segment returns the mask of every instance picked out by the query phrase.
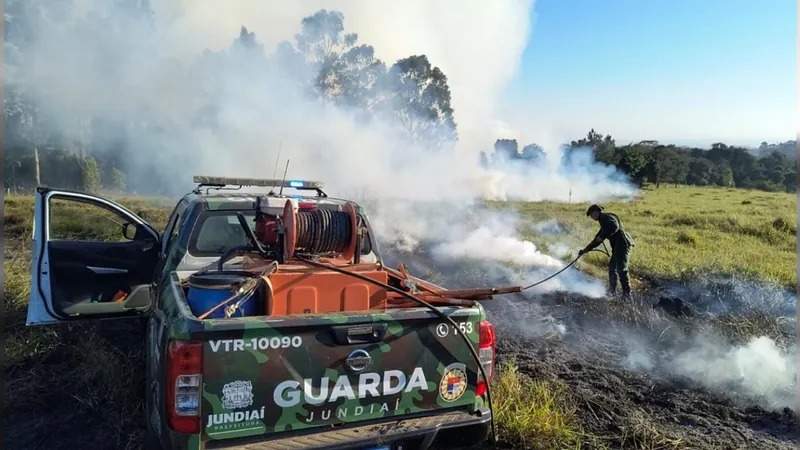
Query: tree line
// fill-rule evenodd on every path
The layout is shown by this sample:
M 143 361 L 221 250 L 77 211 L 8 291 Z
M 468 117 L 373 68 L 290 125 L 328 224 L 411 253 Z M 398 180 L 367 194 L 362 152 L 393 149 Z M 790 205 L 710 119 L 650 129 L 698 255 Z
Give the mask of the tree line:
M 35 48 L 41 27 L 48 26 L 42 12 L 52 21 L 68 10 L 72 0 L 50 4 L 44 0 L 6 1 L 5 32 L 7 56 L 3 66 L 18 76 L 4 79 L 5 101 L 4 181 L 7 188 L 32 189 L 37 183 L 94 191 L 105 189 L 126 190 L 134 185 L 137 194 L 162 193 L 166 188 L 159 175 L 170 177 L 175 167 L 165 167 L 163 162 L 131 157 L 138 149 L 133 136 L 158 136 L 148 143 L 149 151 L 160 146 L 168 153 L 170 149 L 166 143 L 184 138 L 197 130 L 222 134 L 235 129 L 219 118 L 224 115 L 225 90 L 233 81 L 253 84 L 253 92 L 265 78 L 301 92 L 304 99 L 324 105 L 332 104 L 362 124 L 380 120 L 397 138 L 432 151 L 440 151 L 458 139 L 447 76 L 424 55 L 411 55 L 388 64 L 376 57 L 373 46 L 359 42 L 358 34 L 345 32 L 342 12 L 322 9 L 302 19 L 293 40 L 281 42 L 273 53 L 266 54 L 256 35 L 243 26 L 228 49 L 216 52 L 206 50 L 194 61 L 177 69 L 202 81 L 203 91 L 194 93 L 202 103 L 176 126 L 175 118 L 160 117 L 157 111 L 145 111 L 139 116 L 88 115 L 66 114 L 49 107 L 46 89 L 25 83 L 25 52 Z M 125 3 L 125 11 L 96 12 L 75 23 L 76 32 L 93 27 L 103 27 L 104 31 L 124 40 L 127 27 L 153 24 L 152 12 L 146 0 Z M 97 64 L 112 64 L 114 56 L 96 55 Z
M 590 149 L 593 161 L 615 167 L 639 186 L 650 183 L 658 187 L 669 184 L 676 185 L 716 186 L 775 191 L 795 192 L 797 188 L 797 140 L 771 144 L 763 141 L 757 149 L 751 149 L 719 143 L 712 144 L 710 148 L 703 148 L 661 144 L 657 141 L 642 141 L 618 146 L 611 135 L 603 135 L 591 129 L 586 136 L 562 146 L 562 163 L 568 164 L 574 152 L 581 149 Z M 481 153 L 481 163 L 485 168 L 513 162 L 525 165 L 540 166 L 544 163 L 545 151 L 537 144 L 529 144 L 520 149 L 516 139 L 499 139 L 495 142 L 493 155 Z

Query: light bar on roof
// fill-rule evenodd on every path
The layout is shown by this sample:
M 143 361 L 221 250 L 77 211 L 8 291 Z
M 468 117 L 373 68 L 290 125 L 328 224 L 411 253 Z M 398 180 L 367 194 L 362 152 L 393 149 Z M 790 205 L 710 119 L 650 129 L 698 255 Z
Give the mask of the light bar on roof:
M 193 176 L 194 183 L 210 186 L 246 186 L 286 188 L 305 189 L 313 190 L 320 189 L 324 187 L 323 183 L 318 181 L 304 180 L 288 180 L 284 181 L 279 179 L 240 178 L 205 176 Z

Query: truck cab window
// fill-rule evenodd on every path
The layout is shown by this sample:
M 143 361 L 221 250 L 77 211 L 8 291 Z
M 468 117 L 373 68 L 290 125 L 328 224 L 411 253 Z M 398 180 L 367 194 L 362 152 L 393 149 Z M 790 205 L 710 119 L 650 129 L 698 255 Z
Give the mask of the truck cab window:
M 249 244 L 248 238 L 242 229 L 237 217 L 234 212 L 227 212 L 223 214 L 210 214 L 201 218 L 198 224 L 199 229 L 195 234 L 190 250 L 194 254 L 220 254 L 231 248 Z M 245 213 L 248 223 L 254 228 L 254 213 Z
M 65 200 L 52 198 L 49 205 L 50 215 L 48 222 L 49 240 L 69 240 L 99 242 L 123 242 L 132 241 L 136 228 L 130 225 L 126 233 L 125 228 L 127 220 L 111 210 L 94 206 L 89 203 L 85 203 L 73 200 Z

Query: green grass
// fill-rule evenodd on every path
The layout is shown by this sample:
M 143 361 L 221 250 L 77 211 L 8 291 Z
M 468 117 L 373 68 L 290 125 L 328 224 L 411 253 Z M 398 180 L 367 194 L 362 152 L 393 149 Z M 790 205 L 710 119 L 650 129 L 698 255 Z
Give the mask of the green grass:
M 534 380 L 519 372 L 515 362 L 506 362 L 499 365 L 497 376 L 492 382 L 492 390 L 495 418 L 500 438 L 506 442 L 526 449 L 537 450 L 590 448 L 595 449 L 609 449 L 615 444 L 634 449 L 661 450 L 682 448 L 685 444 L 680 440 L 667 437 L 661 430 L 644 415 L 633 415 L 623 423 L 618 424 L 620 431 L 619 436 L 600 436 L 585 432 L 580 425 L 575 408 L 570 406 L 579 403 L 563 382 L 552 380 Z
M 773 282 L 794 290 L 797 282 L 796 269 L 796 196 L 791 194 L 719 188 L 664 187 L 657 189 L 646 189 L 640 198 L 629 202 L 613 202 L 603 205 L 606 211 L 617 213 L 636 242 L 630 261 L 631 276 L 635 279 L 659 278 L 678 279 L 705 274 L 734 274 L 750 279 Z M 556 244 L 565 244 L 576 250 L 586 245 L 595 235 L 598 225 L 584 214 L 589 204 L 568 204 L 547 202 L 502 204 L 497 202 L 491 205 L 497 208 L 512 208 L 518 211 L 526 225 L 520 230 L 525 237 L 544 249 Z M 592 251 L 578 262 L 579 267 L 602 279 L 606 278 L 607 256 Z M 562 235 L 541 235 L 532 230 L 531 224 L 556 219 L 568 232 Z
M 122 218 L 99 208 L 75 202 L 55 199 L 51 204 L 51 215 L 52 219 L 51 234 L 54 238 L 64 239 L 117 240 L 121 238 Z M 34 198 L 30 196 L 6 196 L 4 200 L 4 238 L 13 240 L 18 239 L 29 241 L 31 235 L 33 220 Z M 164 227 L 170 213 L 176 203 L 167 199 L 153 198 L 109 197 L 108 198 L 128 208 L 160 230 Z
M 551 380 L 534 381 L 520 374 L 515 364 L 507 363 L 498 366 L 496 378 L 492 380 L 492 391 L 495 420 L 500 438 L 508 442 L 518 444 L 528 449 L 581 448 L 582 443 L 590 437 L 583 433 L 578 425 L 574 410 L 569 407 L 571 403 L 563 385 Z

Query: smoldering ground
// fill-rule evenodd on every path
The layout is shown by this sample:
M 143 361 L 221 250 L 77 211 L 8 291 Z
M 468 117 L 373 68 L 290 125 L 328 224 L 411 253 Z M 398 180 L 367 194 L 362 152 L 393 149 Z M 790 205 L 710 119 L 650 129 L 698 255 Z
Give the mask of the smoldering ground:
M 590 297 L 550 286 L 549 292 L 506 295 L 482 302 L 497 329 L 499 362 L 516 362 L 520 373 L 536 380 L 564 382 L 583 429 L 596 436 L 609 436 L 611 446 L 715 448 L 722 446 L 756 448 L 793 448 L 796 443 L 795 377 L 796 341 L 792 319 L 754 305 L 752 309 L 709 314 L 700 301 L 686 295 L 699 314 L 683 319 L 653 307 L 663 295 L 676 295 L 667 289 L 638 293 L 633 302 Z M 447 287 L 504 286 L 517 281 L 477 260 L 450 261 L 444 265 L 421 243 L 413 254 L 384 244 L 388 263 L 408 262 L 412 274 L 429 277 Z M 730 295 L 747 289 L 728 286 L 728 296 L 715 302 L 748 303 L 747 297 Z M 692 289 L 713 291 L 714 286 L 697 282 Z M 772 300 L 780 304 L 783 292 Z
M 589 353 L 599 350 L 594 346 L 617 345 L 618 363 L 630 369 L 667 377 L 683 377 L 707 387 L 740 394 L 766 407 L 793 407 L 795 390 L 796 320 L 791 313 L 795 301 L 790 294 L 778 288 L 739 281 L 707 280 L 677 286 L 673 284 L 638 294 L 637 302 L 629 303 L 603 298 L 604 285 L 571 269 L 540 286 L 538 291 L 529 291 L 519 295 L 502 296 L 485 304 L 503 319 L 505 328 L 523 337 L 561 336 Z M 480 233 L 484 228 L 473 229 L 464 218 L 451 228 L 457 238 L 443 244 L 434 240 L 417 241 L 411 236 L 399 236 L 397 241 L 382 242 L 382 253 L 388 264 L 406 263 L 412 274 L 455 288 L 524 285 L 545 278 L 563 267 L 563 263 L 552 257 L 531 251 L 525 252 L 526 244 L 535 249 L 534 244 L 503 234 L 504 223 L 475 241 L 470 240 L 470 234 Z M 677 318 L 655 307 L 661 297 L 679 295 L 698 313 L 692 317 Z M 599 340 L 586 342 L 584 338 L 586 332 L 594 332 Z
M 460 208 L 450 205 L 431 205 L 396 202 L 390 205 L 376 205 L 376 219 L 372 224 L 382 243 L 381 248 L 382 256 L 393 261 L 405 262 L 414 271 L 428 277 L 447 276 L 449 284 L 459 288 L 478 287 L 499 283 L 526 286 L 552 273 L 564 268 L 568 264 L 543 252 L 532 242 L 519 237 L 520 222 L 517 215 L 513 211 L 492 210 L 478 204 Z M 597 297 L 603 294 L 605 288 L 596 280 L 589 279 L 574 269 L 568 269 L 549 284 L 535 287 L 528 293 L 537 293 L 561 290 Z M 400 217 L 414 217 L 416 221 L 408 223 Z M 573 257 L 578 253 L 576 248 L 572 252 Z
M 500 296 L 483 303 L 498 332 L 499 360 L 516 362 L 522 374 L 540 380 L 557 380 L 567 384 L 584 429 L 598 436 L 618 436 L 613 443 L 623 446 L 668 447 L 683 444 L 692 448 L 715 448 L 726 445 L 759 448 L 791 448 L 796 441 L 795 378 L 796 343 L 794 311 L 796 298 L 780 288 L 732 279 L 698 279 L 681 283 L 671 282 L 637 294 L 632 303 L 581 294 L 580 289 L 602 288 L 602 284 L 571 269 L 542 285 L 540 291 Z M 479 231 L 465 215 L 450 218 L 452 234 L 462 237 L 443 245 L 439 241 L 416 238 L 411 234 L 396 233 L 394 240 L 381 242 L 382 253 L 388 265 L 406 263 L 411 273 L 451 288 L 520 285 L 520 267 L 513 263 L 538 265 L 538 269 L 529 269 L 529 282 L 540 280 L 562 267 L 553 257 L 534 253 L 525 263 L 522 239 L 513 257 L 492 253 L 503 247 L 486 238 L 481 248 L 471 248 L 469 234 Z M 688 317 L 676 317 L 672 312 L 654 307 L 662 297 L 673 298 L 680 296 L 696 313 Z M 514 221 L 497 223 L 485 220 L 498 236 L 513 236 Z M 558 235 L 562 230 L 553 223 L 534 224 L 535 228 Z
M 653 281 L 654 289 L 637 293 L 634 303 L 602 298 L 603 284 L 572 269 L 540 286 L 538 291 L 502 296 L 483 302 L 493 323 L 498 327 L 501 360 L 515 360 L 523 374 L 539 379 L 564 381 L 573 393 L 583 427 L 596 434 L 622 436 L 619 445 L 674 446 L 681 442 L 692 448 L 715 448 L 723 444 L 765 448 L 790 448 L 796 440 L 796 378 L 795 295 L 779 287 L 732 278 L 713 277 L 692 279 L 681 283 Z M 381 251 L 388 265 L 406 264 L 412 274 L 452 288 L 519 285 L 540 280 L 563 267 L 559 259 L 535 251 L 535 244 L 520 239 L 515 231 L 521 227 L 512 213 L 496 214 L 477 206 L 440 217 L 419 209 L 417 226 L 406 229 L 379 221 L 378 228 L 383 227 Z M 686 317 L 675 317 L 675 312 L 655 307 L 661 299 L 678 297 L 694 312 Z M 530 225 L 534 230 L 557 237 L 564 232 L 563 225 L 552 220 Z M 561 243 L 563 254 L 574 255 L 576 251 Z M 450 233 L 444 243 L 437 233 Z

